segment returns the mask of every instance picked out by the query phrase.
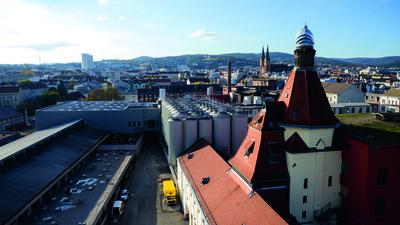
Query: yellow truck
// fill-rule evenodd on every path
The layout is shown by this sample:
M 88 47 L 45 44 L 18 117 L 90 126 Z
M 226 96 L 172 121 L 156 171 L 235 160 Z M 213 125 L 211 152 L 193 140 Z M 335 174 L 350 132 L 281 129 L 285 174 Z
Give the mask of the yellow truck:
M 173 180 L 166 180 L 164 181 L 163 182 L 163 188 L 164 194 L 167 204 L 167 205 L 171 205 L 171 204 L 175 205 L 176 203 L 176 191 L 175 186 Z

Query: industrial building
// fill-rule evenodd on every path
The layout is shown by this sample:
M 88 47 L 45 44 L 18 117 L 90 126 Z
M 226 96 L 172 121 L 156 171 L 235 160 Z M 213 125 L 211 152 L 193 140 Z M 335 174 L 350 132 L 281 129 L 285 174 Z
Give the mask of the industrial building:
M 113 133 L 140 133 L 143 131 L 158 131 L 160 128 L 160 113 L 156 103 L 135 103 L 127 101 L 73 101 L 69 102 L 65 102 L 36 111 L 37 130 L 41 130 L 64 123 L 83 118 L 85 119 L 88 126 L 95 127 L 107 130 Z
M 218 151 L 227 156 L 231 156 L 235 154 L 244 138 L 247 132 L 247 115 L 240 109 L 228 104 L 219 102 L 207 97 L 195 97 L 187 96 L 183 98 L 165 99 L 162 103 L 162 113 L 161 117 L 162 123 L 162 134 L 166 142 L 169 165 L 176 166 L 176 158 L 191 146 L 197 141 L 202 138 L 213 145 Z

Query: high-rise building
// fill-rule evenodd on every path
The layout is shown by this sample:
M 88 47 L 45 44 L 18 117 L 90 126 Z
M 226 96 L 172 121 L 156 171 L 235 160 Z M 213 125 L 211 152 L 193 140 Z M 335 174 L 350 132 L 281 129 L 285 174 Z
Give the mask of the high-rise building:
M 87 69 L 92 69 L 94 67 L 93 64 L 93 56 L 89 54 L 85 53 L 82 53 L 82 69 L 89 70 Z

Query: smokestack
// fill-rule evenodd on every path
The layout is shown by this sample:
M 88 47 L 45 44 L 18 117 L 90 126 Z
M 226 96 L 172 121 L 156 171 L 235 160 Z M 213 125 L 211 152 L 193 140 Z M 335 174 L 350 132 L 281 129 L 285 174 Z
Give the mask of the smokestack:
M 228 60 L 228 95 L 230 94 L 231 90 L 231 62 L 232 61 Z

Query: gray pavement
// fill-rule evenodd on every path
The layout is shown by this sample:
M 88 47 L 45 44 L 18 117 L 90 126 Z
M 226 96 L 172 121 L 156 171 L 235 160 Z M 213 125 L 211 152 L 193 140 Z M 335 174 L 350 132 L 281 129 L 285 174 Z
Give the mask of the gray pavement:
M 130 192 L 129 198 L 125 203 L 125 207 L 124 211 L 117 224 L 130 225 L 188 225 L 190 222 L 184 219 L 180 211 L 181 207 L 180 201 L 178 201 L 176 206 L 167 206 L 163 197 L 162 184 L 157 182 L 158 178 L 163 177 L 172 177 L 167 162 L 160 146 L 152 140 L 146 141 L 143 149 L 134 168 L 133 175 L 127 183 L 127 187 Z

